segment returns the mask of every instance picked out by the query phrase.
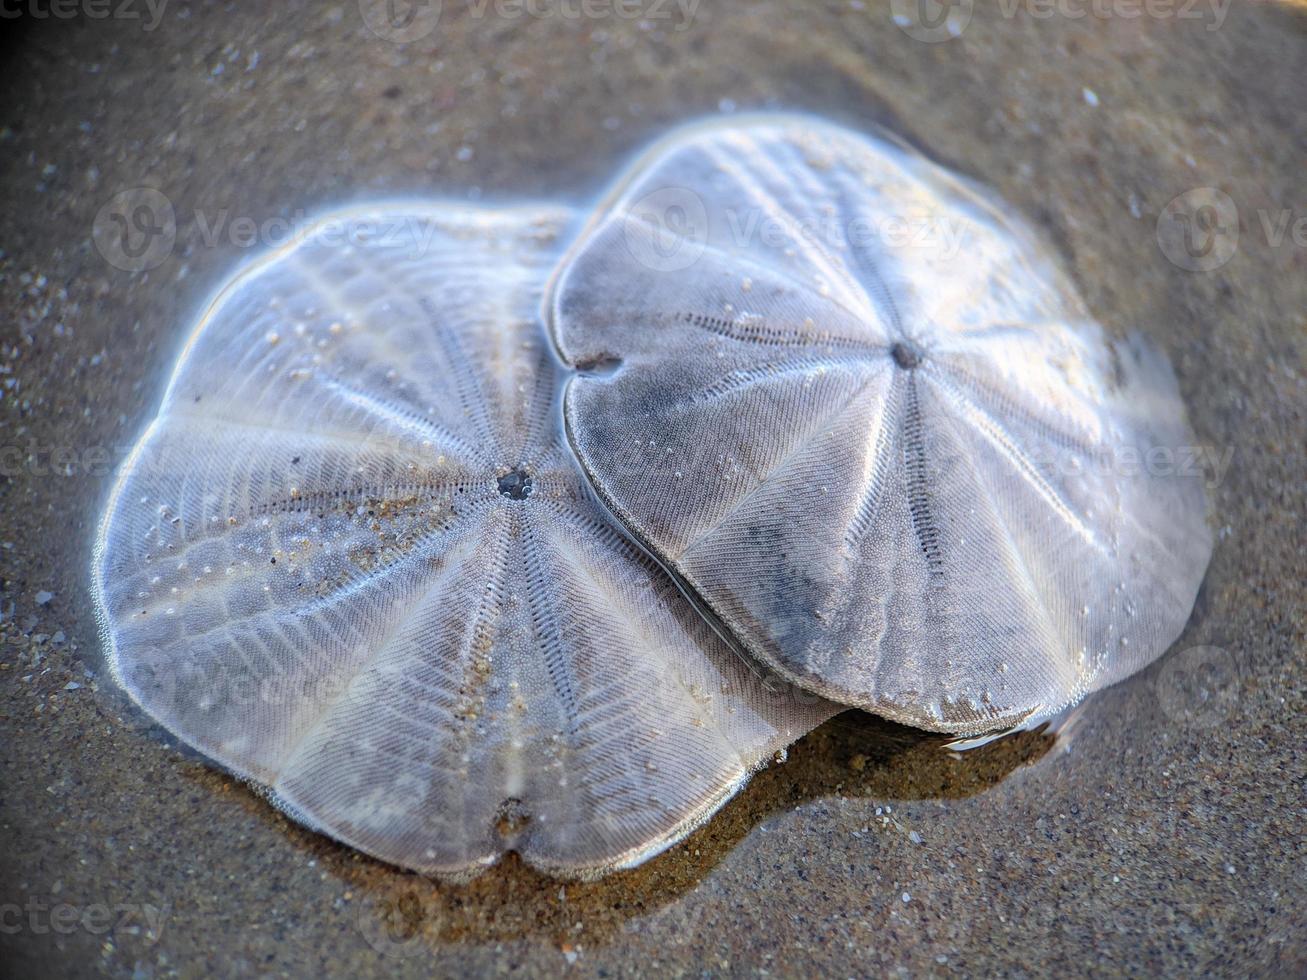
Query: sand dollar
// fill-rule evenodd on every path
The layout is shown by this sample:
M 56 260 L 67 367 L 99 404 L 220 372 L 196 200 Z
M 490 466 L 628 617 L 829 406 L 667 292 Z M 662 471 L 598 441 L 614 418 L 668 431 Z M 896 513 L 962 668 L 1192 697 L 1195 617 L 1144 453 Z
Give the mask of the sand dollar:
M 926 729 L 969 734 L 1037 720 L 1148 664 L 1174 640 L 1188 617 L 1211 550 L 1200 469 L 1191 466 L 1195 445 L 1169 364 L 1140 340 L 1110 338 L 1091 318 L 1051 254 L 1010 211 L 889 137 L 864 136 L 805 117 L 770 115 L 693 126 L 669 136 L 634 164 L 581 235 L 554 278 L 548 305 L 551 333 L 564 360 L 583 372 L 565 392 L 565 420 L 571 444 L 605 504 L 754 655 L 812 691 Z M 630 249 L 631 209 L 664 195 L 704 202 L 692 242 L 695 262 L 670 269 Z
M 500 211 L 417 204 L 356 209 L 329 216 L 240 274 L 214 300 L 186 345 L 159 411 L 117 479 L 100 533 L 93 576 L 114 677 L 162 726 L 230 771 L 262 785 L 294 818 L 392 863 L 434 874 L 467 876 L 514 849 L 537 868 L 583 876 L 637 863 L 680 838 L 719 807 L 771 755 L 836 710 L 821 700 L 763 679 L 707 626 L 656 563 L 611 525 L 588 491 L 560 432 L 557 398 L 561 380 L 538 319 L 540 295 L 571 213 L 550 207 Z

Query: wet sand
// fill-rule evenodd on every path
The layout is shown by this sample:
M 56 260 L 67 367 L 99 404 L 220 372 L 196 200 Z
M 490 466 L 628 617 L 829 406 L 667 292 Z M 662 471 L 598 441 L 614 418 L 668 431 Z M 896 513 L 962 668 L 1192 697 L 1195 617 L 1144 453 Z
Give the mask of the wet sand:
M 152 30 L 150 16 L 30 20 L 3 35 L 8 94 L 0 111 L 0 745 L 0 958 L 14 975 L 549 974 L 1100 974 L 1288 976 L 1307 972 L 1305 509 L 1307 418 L 1307 17 L 1273 5 L 1152 6 L 1152 17 L 1065 15 L 1110 7 L 959 3 L 950 41 L 914 40 L 930 27 L 875 4 L 703 3 L 692 12 L 645 4 L 646 19 L 525 15 L 447 1 L 430 33 L 404 47 L 371 33 L 356 3 L 168 4 Z M 1096 315 L 1112 330 L 1142 329 L 1172 356 L 1200 444 L 1233 454 L 1211 493 L 1217 549 L 1190 625 L 1166 659 L 1089 701 L 1057 732 L 1019 736 L 960 756 L 911 731 L 848 712 L 802 741 L 693 837 L 641 868 L 592 884 L 560 884 L 509 861 L 467 886 L 439 885 L 387 867 L 291 824 L 248 789 L 172 746 L 121 701 L 102 674 L 87 583 L 92 537 L 114 465 L 152 414 L 183 334 L 207 297 L 248 256 L 236 218 L 274 234 L 321 209 L 368 197 L 418 195 L 495 202 L 547 196 L 585 205 L 650 137 L 692 116 L 758 108 L 807 109 L 852 125 L 881 123 L 994 190 L 1052 239 Z M 115 269 L 91 240 L 97 214 L 120 190 L 156 187 L 176 213 L 176 244 L 150 272 Z M 1238 248 L 1218 267 L 1209 256 L 1168 256 L 1156 233 L 1168 201 L 1202 186 L 1219 188 L 1238 208 Z

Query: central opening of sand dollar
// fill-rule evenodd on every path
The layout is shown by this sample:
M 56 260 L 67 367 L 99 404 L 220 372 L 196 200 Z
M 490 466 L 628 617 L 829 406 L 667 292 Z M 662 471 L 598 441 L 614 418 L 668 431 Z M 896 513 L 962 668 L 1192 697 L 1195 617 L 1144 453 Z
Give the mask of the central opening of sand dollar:
M 910 343 L 900 341 L 894 343 L 890 350 L 891 355 L 898 366 L 904 370 L 916 368 L 921 362 L 920 352 Z
M 531 494 L 533 487 L 531 475 L 522 467 L 518 467 L 499 477 L 497 481 L 499 494 L 514 500 L 524 500 Z

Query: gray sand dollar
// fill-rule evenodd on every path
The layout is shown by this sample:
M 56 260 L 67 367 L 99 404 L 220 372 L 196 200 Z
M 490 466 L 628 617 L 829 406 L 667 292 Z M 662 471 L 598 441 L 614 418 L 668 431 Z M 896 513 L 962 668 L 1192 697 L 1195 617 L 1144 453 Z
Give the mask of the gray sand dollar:
M 296 819 L 387 861 L 428 873 L 467 877 L 514 849 L 532 865 L 561 875 L 583 876 L 638 863 L 686 834 L 724 802 L 773 754 L 837 709 L 786 684 L 766 683 L 708 627 L 658 565 L 608 522 L 574 463 L 559 426 L 559 374 L 538 317 L 541 294 L 571 213 L 551 206 L 494 212 L 449 205 L 398 205 L 335 213 L 243 272 L 218 295 L 185 347 L 159 412 L 117 478 L 93 563 L 95 585 L 114 678 L 162 726 L 227 769 L 261 785 Z
M 1046 247 L 985 195 L 890 138 L 866 137 L 805 117 L 766 114 L 686 127 L 636 161 L 573 246 L 552 283 L 546 313 L 561 358 L 584 372 L 565 391 L 564 416 L 570 442 L 605 504 L 753 654 L 812 691 L 926 729 L 971 735 L 1043 718 L 1148 664 L 1176 638 L 1189 615 L 1211 551 L 1201 473 L 1190 465 L 1194 442 L 1169 364 L 1139 339 L 1113 339 L 1094 322 Z

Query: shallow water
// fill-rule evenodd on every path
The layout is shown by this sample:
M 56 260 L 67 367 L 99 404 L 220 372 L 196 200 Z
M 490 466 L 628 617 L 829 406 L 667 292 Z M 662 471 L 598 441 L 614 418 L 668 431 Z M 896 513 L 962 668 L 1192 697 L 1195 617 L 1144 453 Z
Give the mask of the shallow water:
M 953 40 L 919 41 L 882 6 L 705 3 L 694 9 L 645 6 L 646 23 L 579 7 L 446 4 L 430 32 L 406 47 L 375 36 L 356 4 L 277 4 L 275 11 L 170 2 L 151 30 L 149 16 L 42 18 L 4 27 L 9 88 L 0 117 L 0 385 L 0 578 L 0 957 L 30 971 L 120 975 L 513 971 L 926 974 L 1102 972 L 1294 975 L 1307 968 L 1304 820 L 1304 520 L 1307 311 L 1307 19 L 1283 5 L 1153 6 L 1149 17 L 1110 16 L 1113 5 L 956 4 Z M 498 202 L 541 195 L 586 204 L 648 139 L 691 116 L 757 108 L 809 109 L 852 126 L 877 121 L 999 193 L 1053 240 L 1095 314 L 1111 329 L 1141 328 L 1171 354 L 1199 441 L 1227 461 L 1210 489 L 1218 546 L 1190 625 L 1166 659 L 1084 704 L 1057 732 L 1024 735 L 957 755 L 911 731 L 847 712 L 801 742 L 693 837 L 640 869 L 591 884 L 559 884 L 508 862 L 467 887 L 440 885 L 398 872 L 291 824 L 246 788 L 167 745 L 103 680 L 87 579 L 94 525 L 115 464 L 152 414 L 186 326 L 231 270 L 319 209 L 366 197 L 430 194 Z M 93 239 L 97 213 L 121 191 L 148 185 L 163 193 L 175 214 L 176 243 L 148 273 L 116 269 Z M 1179 251 L 1156 231 L 1173 198 L 1201 187 L 1218 187 L 1237 208 L 1240 235 L 1231 255 Z

